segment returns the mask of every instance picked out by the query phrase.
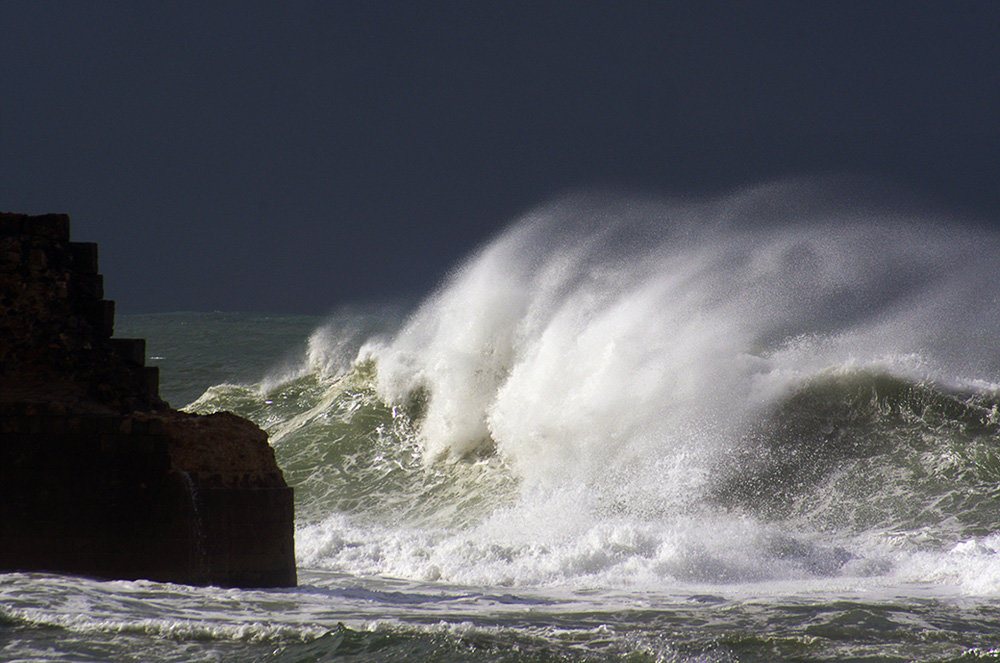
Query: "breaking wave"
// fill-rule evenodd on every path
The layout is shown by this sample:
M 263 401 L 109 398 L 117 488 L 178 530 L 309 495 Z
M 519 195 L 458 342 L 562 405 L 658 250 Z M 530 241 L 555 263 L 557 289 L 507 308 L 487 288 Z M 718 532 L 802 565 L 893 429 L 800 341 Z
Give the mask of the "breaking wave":
M 343 311 L 314 333 L 302 363 L 253 385 L 218 385 L 188 407 L 198 411 L 232 409 L 266 428 L 298 500 L 300 562 L 353 573 L 484 584 L 541 585 L 559 583 L 612 585 L 854 580 L 952 583 L 973 591 L 1000 592 L 1000 438 L 1000 236 L 959 219 L 881 200 L 848 183 L 798 181 L 753 188 L 713 200 L 667 201 L 601 196 L 570 196 L 530 213 L 472 256 L 408 317 L 375 309 Z

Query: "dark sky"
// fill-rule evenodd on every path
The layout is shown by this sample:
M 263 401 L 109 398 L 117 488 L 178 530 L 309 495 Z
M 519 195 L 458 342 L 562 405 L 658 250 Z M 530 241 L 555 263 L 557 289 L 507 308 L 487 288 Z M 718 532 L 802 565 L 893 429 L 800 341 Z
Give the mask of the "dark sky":
M 875 173 L 996 220 L 1000 204 L 1000 3 L 994 2 L 524 2 L 117 2 L 0 0 L 0 211 L 70 213 L 76 241 L 99 241 L 108 294 L 124 312 L 209 310 L 325 313 L 344 303 L 419 295 L 434 286 L 455 263 L 519 213 L 565 191 L 595 187 L 662 193 L 704 192 L 783 175 L 836 171 Z

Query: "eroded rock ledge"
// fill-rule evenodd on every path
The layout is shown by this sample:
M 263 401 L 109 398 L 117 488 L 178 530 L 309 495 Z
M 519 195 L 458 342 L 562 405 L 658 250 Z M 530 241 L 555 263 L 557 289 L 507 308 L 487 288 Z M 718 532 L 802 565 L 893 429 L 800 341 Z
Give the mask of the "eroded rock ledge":
M 157 368 L 144 366 L 144 340 L 112 338 L 114 303 L 103 299 L 103 279 L 97 272 L 97 246 L 69 241 L 69 219 L 64 215 L 32 216 L 0 213 L 0 571 L 28 570 L 72 573 L 100 577 L 248 587 L 295 585 L 292 489 L 286 485 L 264 431 L 229 412 L 203 416 L 175 411 L 159 398 Z

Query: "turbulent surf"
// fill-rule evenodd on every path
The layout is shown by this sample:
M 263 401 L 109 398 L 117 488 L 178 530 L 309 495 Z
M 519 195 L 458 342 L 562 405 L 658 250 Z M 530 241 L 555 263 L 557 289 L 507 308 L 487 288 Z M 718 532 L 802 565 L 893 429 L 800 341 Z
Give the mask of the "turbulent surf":
M 223 329 L 260 370 L 254 379 L 230 379 L 210 371 L 212 348 L 203 348 L 206 391 L 187 407 L 195 411 L 233 410 L 266 429 L 297 500 L 297 556 L 307 589 L 268 613 L 266 597 L 246 595 L 248 606 L 282 625 L 255 635 L 283 656 L 413 660 L 752 660 L 790 657 L 805 660 L 858 656 L 931 660 L 996 658 L 1000 586 L 1000 235 L 987 226 L 844 181 L 791 181 L 701 200 L 667 200 L 606 195 L 570 195 L 529 213 L 455 269 L 434 293 L 410 310 L 372 305 L 342 309 L 322 322 L 248 316 L 135 316 L 132 331 L 149 337 L 166 377 L 176 356 L 191 370 L 191 352 L 178 340 L 184 329 Z M 213 637 L 230 643 L 233 618 L 221 618 L 204 615 Z M 283 330 L 291 341 L 280 353 L 264 347 Z M 0 617 L 22 625 L 28 613 L 7 610 Z M 184 395 L 198 381 L 185 374 Z
M 299 489 L 302 561 L 343 571 L 494 584 L 582 584 L 658 586 L 679 581 L 729 582 L 839 575 L 907 574 L 906 550 L 925 555 L 929 540 L 941 551 L 993 533 L 998 483 L 996 376 L 1000 373 L 997 237 L 966 226 L 856 202 L 846 186 L 838 197 L 812 183 L 785 183 L 708 201 L 672 203 L 595 196 L 567 198 L 530 214 L 476 254 L 396 329 L 372 311 L 335 316 L 313 334 L 298 372 L 254 385 L 213 387 L 191 407 L 197 410 L 233 409 L 267 426 L 282 463 Z

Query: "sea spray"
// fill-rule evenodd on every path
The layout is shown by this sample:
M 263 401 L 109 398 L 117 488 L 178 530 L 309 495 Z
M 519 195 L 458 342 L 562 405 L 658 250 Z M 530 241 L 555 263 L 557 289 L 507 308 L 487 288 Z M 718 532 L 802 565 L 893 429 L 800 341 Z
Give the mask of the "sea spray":
M 995 380 L 1000 354 L 994 330 L 998 319 L 996 237 L 937 218 L 903 217 L 853 204 L 816 203 L 828 190 L 816 183 L 786 183 L 737 193 L 724 199 L 699 203 L 658 203 L 588 197 L 566 199 L 529 215 L 466 262 L 377 356 L 380 392 L 389 402 L 401 403 L 419 387 L 429 394 L 420 436 L 429 459 L 495 445 L 523 477 L 585 482 L 623 463 L 647 464 L 680 453 L 688 456 L 728 449 L 761 411 L 817 373 L 846 366 L 881 366 L 914 379 L 953 383 L 971 379 Z
M 865 200 L 850 187 L 800 181 L 748 189 L 710 201 L 662 201 L 575 195 L 533 211 L 472 256 L 395 329 L 377 312 L 336 316 L 314 333 L 300 368 L 253 387 L 214 387 L 192 407 L 203 410 L 234 406 L 269 429 L 284 470 L 299 490 L 299 562 L 341 572 L 490 585 L 670 586 L 674 583 L 733 583 L 812 578 L 884 577 L 921 567 L 915 554 L 956 560 L 953 548 L 992 534 L 997 506 L 997 389 L 1000 349 L 997 338 L 1000 241 L 996 234 L 939 214 Z M 988 547 L 967 544 L 977 562 L 983 563 Z

